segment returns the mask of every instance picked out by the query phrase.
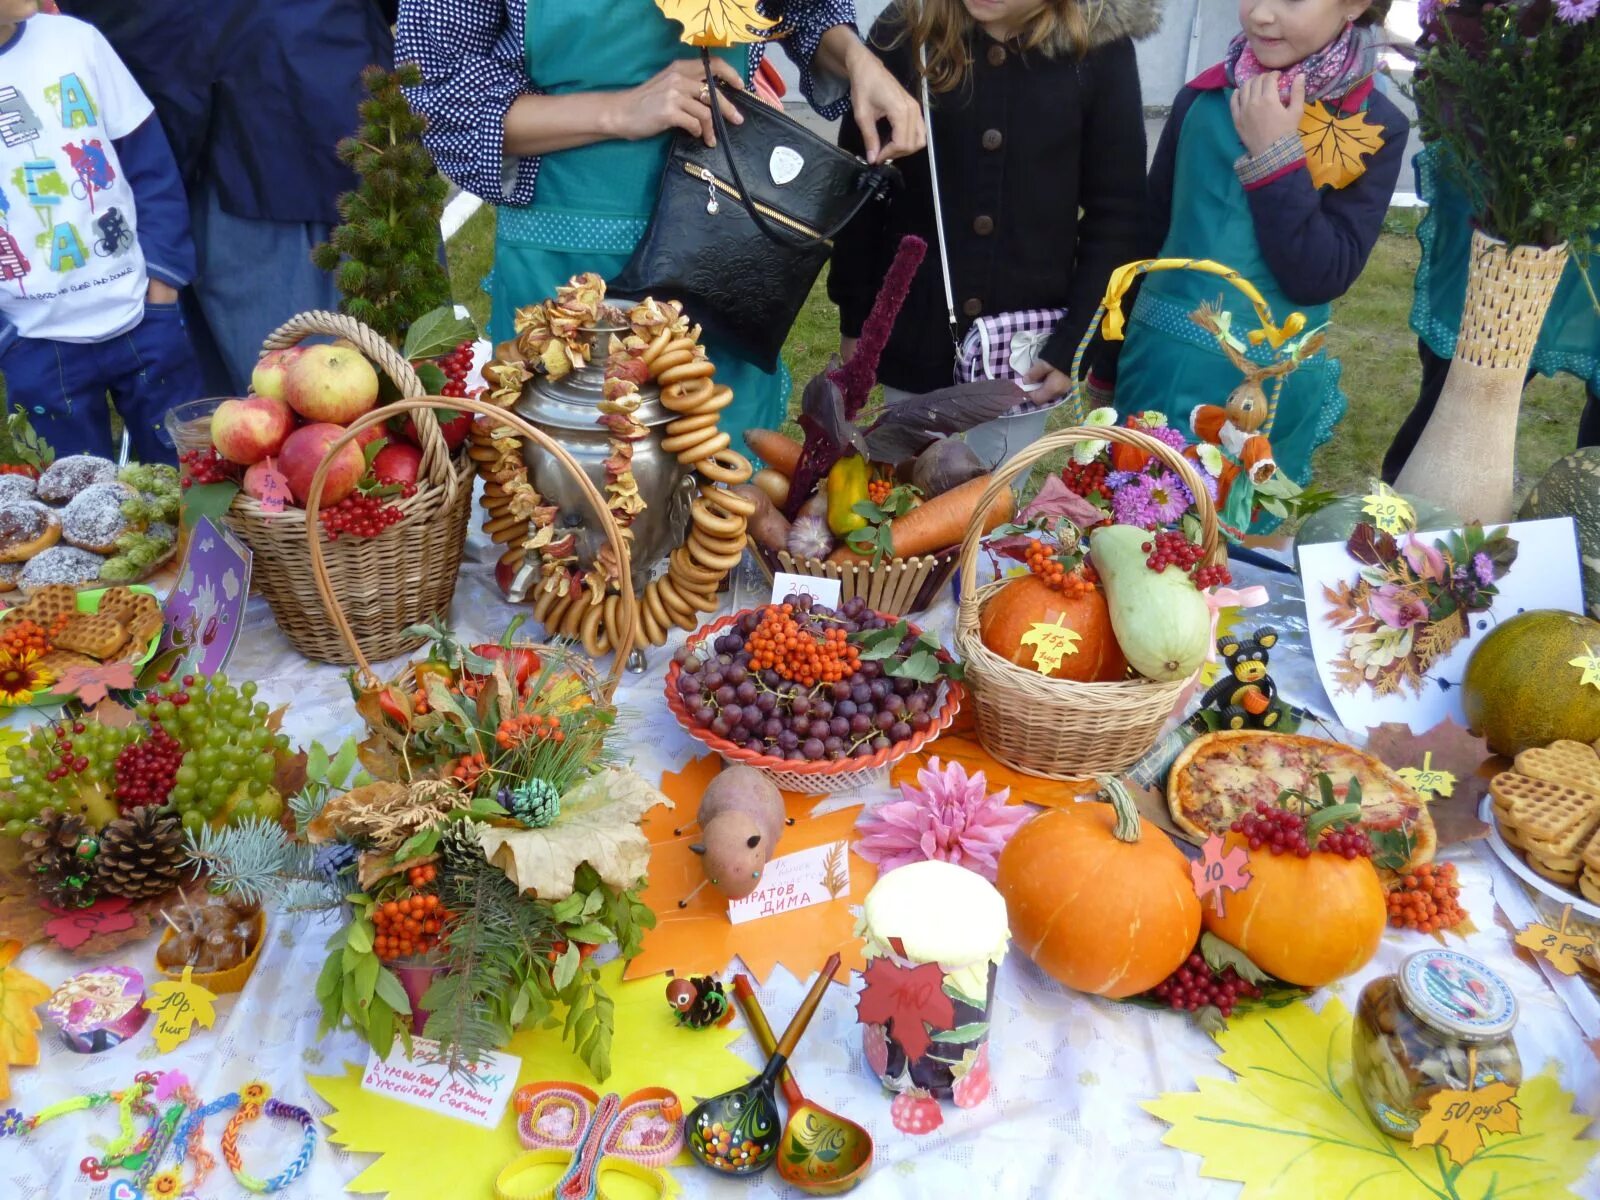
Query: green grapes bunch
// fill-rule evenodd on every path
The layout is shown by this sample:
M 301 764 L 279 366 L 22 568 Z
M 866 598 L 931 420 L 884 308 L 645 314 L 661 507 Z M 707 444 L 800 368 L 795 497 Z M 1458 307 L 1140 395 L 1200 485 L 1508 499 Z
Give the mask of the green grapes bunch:
M 135 728 L 116 728 L 93 721 L 61 721 L 34 727 L 24 745 L 12 749 L 8 757 L 12 773 L 9 789 L 0 793 L 0 833 L 8 837 L 20 837 L 29 822 L 45 809 L 53 807 L 80 813 L 93 825 L 100 826 L 118 815 L 112 798 L 116 758 L 123 748 L 142 734 Z

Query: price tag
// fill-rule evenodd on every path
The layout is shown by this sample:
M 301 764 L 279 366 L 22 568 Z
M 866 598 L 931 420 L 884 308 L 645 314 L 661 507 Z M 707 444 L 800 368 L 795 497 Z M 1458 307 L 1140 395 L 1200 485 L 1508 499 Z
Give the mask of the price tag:
M 261 495 L 258 500 L 264 511 L 281 513 L 291 496 L 286 476 L 268 458 L 261 476 Z
M 1452 796 L 1456 777 L 1450 772 L 1432 769 L 1431 764 L 1431 752 L 1425 752 L 1423 766 L 1419 768 L 1408 767 L 1398 770 L 1396 775 L 1426 799 L 1429 793 L 1444 797 Z
M 1196 893 L 1203 904 L 1212 897 L 1218 916 L 1224 915 L 1225 893 L 1243 891 L 1253 879 L 1248 867 L 1249 853 L 1246 847 L 1238 845 L 1225 851 L 1225 840 L 1221 834 L 1212 834 L 1203 845 L 1201 860 L 1190 862 L 1190 871 Z
M 1585 642 L 1584 647 L 1584 654 L 1569 660 L 1568 665 L 1579 668 L 1582 673 L 1579 686 L 1593 686 L 1600 691 L 1600 657 Z
M 1020 640 L 1020 644 L 1033 647 L 1034 655 L 1034 669 L 1047 676 L 1055 671 L 1066 657 L 1077 652 L 1076 643 L 1081 640 L 1081 635 L 1058 621 L 1051 622 L 1034 622 Z
M 810 596 L 814 603 L 837 610 L 841 599 L 842 582 L 838 579 L 801 575 L 778 571 L 773 577 L 771 603 L 780 604 L 786 596 L 793 594 Z
M 193 967 L 185 966 L 181 980 L 155 983 L 149 989 L 143 1006 L 155 1015 L 156 1021 L 152 1032 L 158 1050 L 166 1054 L 188 1039 L 197 1025 L 211 1028 L 215 1019 L 214 1003 L 217 997 L 201 985 L 192 982 Z
M 1393 536 L 1415 529 L 1415 513 L 1410 503 L 1396 493 L 1387 485 L 1379 483 L 1377 492 L 1363 498 L 1362 512 L 1371 518 L 1378 529 Z
M 1571 908 L 1569 904 L 1563 908 L 1558 928 L 1554 929 L 1541 923 L 1530 924 L 1517 935 L 1515 942 L 1547 960 L 1557 970 L 1566 975 L 1573 975 L 1578 971 L 1583 957 L 1593 959 L 1599 951 L 1591 936 L 1567 931 Z
M 1520 1111 L 1516 1102 L 1516 1087 L 1499 1080 L 1477 1087 L 1477 1049 L 1472 1047 L 1468 1052 L 1467 1071 L 1469 1086 L 1466 1090 L 1446 1089 L 1434 1094 L 1412 1137 L 1412 1147 L 1439 1146 L 1457 1166 L 1466 1164 L 1482 1147 L 1487 1133 L 1513 1134 L 1520 1132 Z

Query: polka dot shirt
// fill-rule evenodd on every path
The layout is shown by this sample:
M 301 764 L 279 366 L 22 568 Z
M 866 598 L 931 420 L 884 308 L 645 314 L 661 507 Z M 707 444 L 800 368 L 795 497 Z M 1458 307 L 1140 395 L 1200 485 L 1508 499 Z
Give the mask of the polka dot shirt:
M 539 159 L 504 155 L 502 120 L 516 96 L 540 91 L 526 74 L 524 60 L 525 0 L 400 0 L 396 42 L 396 62 L 416 61 L 425 82 L 407 92 L 413 106 L 428 117 L 429 127 L 424 139 L 440 170 L 460 187 L 498 205 L 523 206 L 532 203 Z M 782 14 L 791 33 L 781 44 L 800 69 L 803 94 L 828 118 L 840 117 L 848 105 L 848 92 L 834 80 L 812 75 L 811 61 L 825 31 L 839 24 L 855 25 L 855 0 L 789 0 L 785 5 L 768 0 L 762 7 Z M 758 42 L 749 48 L 752 75 L 766 48 Z

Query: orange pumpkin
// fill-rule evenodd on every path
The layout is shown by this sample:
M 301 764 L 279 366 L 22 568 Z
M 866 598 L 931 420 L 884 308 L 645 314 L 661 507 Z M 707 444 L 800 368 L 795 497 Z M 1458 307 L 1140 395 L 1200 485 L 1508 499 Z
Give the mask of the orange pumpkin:
M 1084 682 L 1103 682 L 1123 679 L 1127 671 L 1127 662 L 1113 632 L 1105 595 L 1098 587 L 1072 597 L 1050 587 L 1040 578 L 1030 573 L 1010 581 L 985 603 L 980 616 L 980 638 L 988 649 L 1019 666 L 1037 670 L 1034 645 L 1024 640 L 1036 624 L 1059 624 L 1079 635 L 1071 653 L 1065 653 L 1049 677 Z
M 1356 972 L 1375 955 L 1388 920 L 1383 887 L 1370 859 L 1315 852 L 1303 859 L 1291 853 L 1275 855 L 1264 849 L 1250 854 L 1251 881 L 1241 892 L 1227 894 L 1223 916 L 1209 903 L 1203 913 L 1205 928 L 1244 952 L 1261 969 L 1287 982 L 1306 987 L 1320 987 Z M 1241 835 L 1230 832 L 1224 837 L 1228 849 L 1249 844 Z
M 1076 990 L 1119 999 L 1153 988 L 1175 970 L 1194 949 L 1202 916 L 1185 857 L 1155 825 L 1139 817 L 1125 788 L 1118 781 L 1101 783 L 1112 803 L 1081 802 L 1070 807 L 1046 811 L 1023 826 L 1000 853 L 996 884 L 1005 899 L 1014 945 L 1056 980 Z

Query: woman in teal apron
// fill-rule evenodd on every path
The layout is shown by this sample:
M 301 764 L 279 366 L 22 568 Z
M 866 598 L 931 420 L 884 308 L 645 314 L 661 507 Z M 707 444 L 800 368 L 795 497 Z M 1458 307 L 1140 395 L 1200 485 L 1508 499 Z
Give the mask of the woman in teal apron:
M 1310 110 L 1317 99 L 1343 117 L 1359 115 L 1382 145 L 1337 176 L 1311 171 L 1300 137 L 1291 133 L 1254 158 L 1247 155 L 1230 106 L 1244 38 L 1236 39 L 1228 60 L 1200 75 L 1178 95 L 1152 164 L 1149 187 L 1158 226 L 1164 233 L 1158 256 L 1217 260 L 1256 285 L 1280 325 L 1292 311 L 1304 313 L 1308 330 L 1327 322 L 1332 301 L 1353 283 L 1381 229 L 1404 152 L 1407 122 L 1391 102 L 1373 90 L 1370 73 L 1352 79 L 1349 64 L 1366 59 L 1372 36 L 1360 25 L 1347 27 L 1340 41 L 1282 73 L 1285 80 L 1302 71 Z M 1159 410 L 1191 440 L 1191 414 L 1198 405 L 1223 403 L 1242 377 L 1211 336 L 1189 318 L 1202 303 L 1221 304 L 1241 337 L 1261 325 L 1248 297 L 1213 275 L 1173 269 L 1144 277 L 1115 370 L 1115 401 L 1120 412 Z M 1305 360 L 1276 391 L 1277 400 L 1267 432 L 1279 470 L 1299 484 L 1310 482 L 1313 451 L 1328 439 L 1348 404 L 1339 386 L 1340 363 L 1324 352 Z M 1249 526 L 1250 489 L 1234 486 L 1225 520 L 1237 529 Z M 1248 356 L 1262 365 L 1273 361 L 1272 348 L 1260 344 Z M 1252 526 L 1259 533 L 1275 523 L 1268 517 Z
M 410 93 L 411 103 L 430 118 L 425 140 L 442 170 L 459 184 L 498 205 L 495 260 L 487 285 L 492 302 L 489 336 L 495 343 L 511 337 L 514 310 L 553 295 L 571 276 L 590 270 L 610 279 L 626 264 L 650 219 L 676 119 L 686 113 L 710 116 L 696 49 L 681 42 L 682 28 L 647 0 L 403 0 L 398 28 L 396 60 L 417 60 L 426 82 Z M 917 106 L 858 42 L 849 0 L 796 0 L 788 5 L 789 43 L 800 64 L 805 91 L 832 117 L 844 108 L 847 79 L 861 120 L 872 123 L 877 160 L 920 148 L 923 139 Z M 735 435 L 747 427 L 781 425 L 787 409 L 788 371 L 763 372 L 734 345 L 708 340 L 707 351 L 736 398 L 723 416 L 723 427 Z M 738 80 L 748 81 L 762 48 L 742 46 L 716 52 Z M 528 95 L 570 99 L 565 104 L 516 104 Z M 878 119 L 890 121 L 892 140 L 879 148 Z M 663 75 L 674 62 L 686 64 L 679 73 Z

